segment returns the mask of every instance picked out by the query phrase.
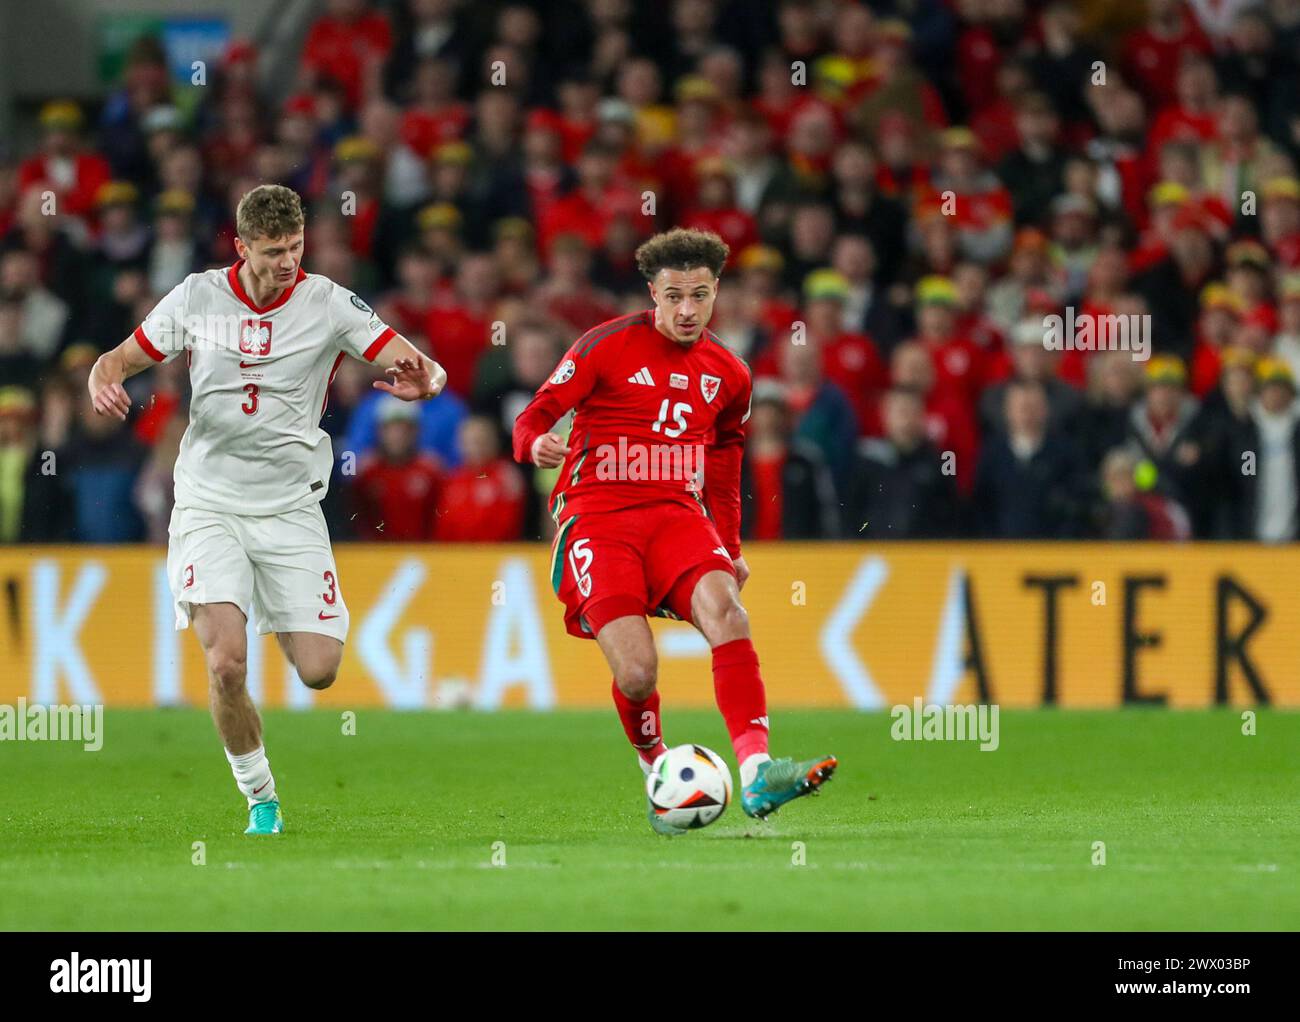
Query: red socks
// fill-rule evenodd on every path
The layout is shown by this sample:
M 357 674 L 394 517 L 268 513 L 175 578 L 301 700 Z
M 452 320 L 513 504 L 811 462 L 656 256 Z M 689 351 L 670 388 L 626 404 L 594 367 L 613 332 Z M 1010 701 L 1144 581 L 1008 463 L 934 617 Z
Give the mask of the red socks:
M 768 721 L 764 688 L 759 669 L 759 661 L 751 640 L 746 638 L 722 644 L 712 649 L 712 666 L 716 701 L 727 727 L 738 763 L 744 764 L 751 756 L 768 753 Z M 666 749 L 662 737 L 659 694 L 656 690 L 644 701 L 634 702 L 621 692 L 615 682 L 612 686 L 612 695 L 627 737 L 647 766 Z
M 712 663 L 716 701 L 728 729 L 738 763 L 743 764 L 750 756 L 768 753 L 768 720 L 764 688 L 759 669 L 759 661 L 751 640 L 743 638 L 721 644 L 712 650 Z
M 638 751 L 641 758 L 647 765 L 651 765 L 656 757 L 666 750 L 662 737 L 662 729 L 659 709 L 660 705 L 659 693 L 655 690 L 646 700 L 638 702 L 630 700 L 614 683 L 612 687 L 613 699 L 629 741 Z

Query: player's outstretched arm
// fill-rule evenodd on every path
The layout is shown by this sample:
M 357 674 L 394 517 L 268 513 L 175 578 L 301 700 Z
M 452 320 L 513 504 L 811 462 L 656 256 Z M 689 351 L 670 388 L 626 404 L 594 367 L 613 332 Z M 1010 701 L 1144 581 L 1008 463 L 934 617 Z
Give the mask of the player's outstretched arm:
M 446 373 L 438 363 L 421 353 L 402 336 L 394 335 L 375 358 L 372 364 L 385 370 L 388 379 L 374 382 L 373 386 L 406 401 L 424 400 L 437 396 L 446 384 Z
M 94 409 L 99 414 L 125 420 L 131 408 L 131 401 L 122 385 L 124 380 L 152 366 L 155 360 L 145 351 L 133 336 L 126 339 L 116 347 L 100 356 L 95 363 L 88 378 L 88 388 Z

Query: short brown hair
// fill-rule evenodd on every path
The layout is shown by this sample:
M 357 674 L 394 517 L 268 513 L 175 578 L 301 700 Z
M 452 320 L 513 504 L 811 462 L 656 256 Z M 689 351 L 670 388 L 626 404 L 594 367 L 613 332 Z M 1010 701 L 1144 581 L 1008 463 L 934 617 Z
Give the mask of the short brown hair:
M 641 245 L 636 251 L 635 256 L 638 269 L 647 280 L 652 280 L 661 269 L 671 269 L 684 271 L 704 267 L 709 269 L 716 278 L 720 276 L 730 253 L 729 246 L 715 233 L 692 229 L 675 228 L 665 233 L 658 234 Z
M 305 217 L 301 200 L 298 194 L 291 189 L 282 185 L 266 184 L 252 189 L 241 198 L 236 211 L 236 227 L 238 236 L 245 242 L 260 238 L 279 238 L 296 233 L 304 228 Z

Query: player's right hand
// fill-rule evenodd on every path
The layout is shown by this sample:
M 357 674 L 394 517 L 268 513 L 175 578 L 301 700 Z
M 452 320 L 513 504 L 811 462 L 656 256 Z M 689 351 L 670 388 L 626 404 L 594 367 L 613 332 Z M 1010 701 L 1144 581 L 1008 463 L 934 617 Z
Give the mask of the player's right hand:
M 537 437 L 532 444 L 531 457 L 534 464 L 542 468 L 552 468 L 560 466 L 563 462 L 570 449 L 563 438 L 553 433 L 546 433 Z
M 124 388 L 120 383 L 113 382 L 97 387 L 93 375 L 89 385 L 93 408 L 98 414 L 113 417 L 125 421 L 131 408 L 131 401 Z

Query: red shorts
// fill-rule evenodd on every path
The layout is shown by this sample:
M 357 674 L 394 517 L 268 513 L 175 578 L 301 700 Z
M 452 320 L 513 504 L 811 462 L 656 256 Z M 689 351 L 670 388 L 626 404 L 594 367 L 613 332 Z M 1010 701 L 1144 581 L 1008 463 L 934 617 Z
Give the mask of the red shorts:
M 679 504 L 663 502 L 617 511 L 575 513 L 560 523 L 552 548 L 551 583 L 566 608 L 565 621 L 568 632 L 581 638 L 593 638 L 610 620 L 627 615 L 658 616 L 691 621 L 690 600 L 695 586 L 704 574 L 715 569 L 736 573 L 713 523 L 702 510 Z

